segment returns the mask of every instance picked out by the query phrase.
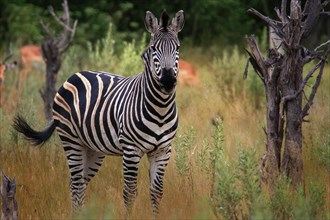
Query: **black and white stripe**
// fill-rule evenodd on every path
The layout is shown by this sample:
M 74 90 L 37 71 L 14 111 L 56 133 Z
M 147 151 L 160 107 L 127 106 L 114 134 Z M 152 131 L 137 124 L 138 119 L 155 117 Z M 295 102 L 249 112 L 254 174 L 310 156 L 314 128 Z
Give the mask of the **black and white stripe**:
M 70 77 L 57 92 L 53 107 L 53 121 L 48 128 L 40 132 L 33 130 L 22 118 L 17 117 L 13 126 L 36 144 L 44 143 L 56 128 L 62 142 L 67 158 L 71 176 L 70 182 L 73 208 L 77 210 L 83 203 L 86 189 L 89 182 L 98 171 L 106 155 L 123 156 L 124 187 L 123 194 L 126 206 L 129 212 L 137 192 L 137 178 L 139 162 L 143 155 L 147 154 L 150 164 L 150 194 L 154 213 L 158 213 L 158 206 L 163 194 L 163 176 L 171 154 L 171 142 L 175 135 L 178 124 L 178 116 L 175 101 L 175 89 L 178 72 L 179 49 L 180 45 L 177 34 L 183 27 L 183 11 L 177 12 L 170 25 L 168 25 L 169 16 L 164 10 L 159 25 L 152 12 L 147 12 L 145 22 L 147 30 L 151 33 L 151 40 L 149 45 L 142 55 L 145 68 L 143 72 L 133 77 L 124 77 L 109 73 L 87 71 L 79 72 Z

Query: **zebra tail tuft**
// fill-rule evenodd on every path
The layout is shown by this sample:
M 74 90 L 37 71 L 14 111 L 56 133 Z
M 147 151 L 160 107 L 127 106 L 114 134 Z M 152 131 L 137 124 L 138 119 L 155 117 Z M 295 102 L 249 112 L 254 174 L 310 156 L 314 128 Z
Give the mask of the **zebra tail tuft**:
M 19 115 L 15 115 L 17 116 L 14 118 L 13 128 L 20 133 L 22 133 L 28 141 L 30 141 L 34 146 L 42 145 L 50 138 L 56 127 L 54 121 L 51 122 L 51 123 L 45 130 L 39 131 L 34 130 L 26 121 L 26 120 Z

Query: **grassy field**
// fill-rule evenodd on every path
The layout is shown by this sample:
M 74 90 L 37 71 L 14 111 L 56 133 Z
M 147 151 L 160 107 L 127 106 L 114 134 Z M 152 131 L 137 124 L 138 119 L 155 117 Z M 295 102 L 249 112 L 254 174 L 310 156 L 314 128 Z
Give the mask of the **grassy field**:
M 193 88 L 179 85 L 177 89 L 177 103 L 180 115 L 179 130 L 173 145 L 174 151 L 165 175 L 164 196 L 161 205 L 159 219 L 213 219 L 218 217 L 213 210 L 226 209 L 226 200 L 220 186 L 226 186 L 222 181 L 235 180 L 237 170 L 243 157 L 239 152 L 254 152 L 248 158 L 253 159 L 250 166 L 252 173 L 258 173 L 258 162 L 265 150 L 265 135 L 263 131 L 265 124 L 265 106 L 262 86 L 251 69 L 247 80 L 243 80 L 242 76 L 247 57 L 241 54 L 237 48 L 223 52 L 217 57 L 201 55 L 205 52 L 197 48 L 188 48 L 182 52 L 181 56 L 195 65 L 201 78 L 201 86 Z M 50 142 L 39 148 L 33 148 L 14 131 L 11 126 L 15 114 L 19 112 L 36 128 L 41 129 L 46 125 L 43 112 L 43 105 L 39 92 L 44 82 L 44 75 L 35 71 L 31 73 L 24 84 L 24 89 L 18 88 L 18 71 L 7 73 L 4 107 L 0 111 L 1 122 L 0 139 L 0 168 L 10 177 L 16 176 L 17 189 L 16 196 L 18 202 L 20 219 L 66 219 L 71 217 L 70 212 L 71 202 L 68 181 L 69 174 L 64 154 L 58 137 L 54 134 Z M 304 136 L 303 142 L 304 166 L 304 192 L 301 200 L 290 201 L 291 189 L 285 190 L 285 184 L 279 185 L 279 196 L 275 197 L 265 188 L 261 187 L 258 193 L 266 198 L 263 205 L 268 207 L 269 213 L 260 211 L 263 206 L 255 202 L 254 212 L 250 212 L 248 199 L 241 198 L 234 206 L 233 213 L 240 209 L 239 219 L 247 215 L 253 218 L 277 218 L 276 211 L 281 210 L 276 205 L 278 201 L 292 206 L 286 206 L 290 219 L 299 216 L 310 217 L 313 210 L 308 213 L 301 210 L 316 199 L 324 201 L 314 210 L 321 209 L 314 216 L 329 218 L 330 200 L 329 164 L 330 138 L 330 69 L 328 65 L 308 118 L 311 123 L 305 123 L 303 128 Z M 80 217 L 101 219 L 112 218 L 121 218 L 125 215 L 122 196 L 123 182 L 121 157 L 107 157 L 100 171 L 91 182 L 87 191 L 87 203 Z M 149 194 L 148 161 L 144 157 L 139 170 L 138 189 L 139 193 L 135 202 L 131 217 L 138 219 L 152 218 Z M 218 158 L 215 178 L 212 171 L 212 156 L 215 149 L 215 126 L 210 122 L 216 116 L 222 119 L 221 134 L 224 138 L 221 157 Z M 59 85 L 72 73 L 79 70 L 79 57 L 75 55 L 78 49 L 72 49 L 63 61 L 63 66 L 58 79 Z M 114 71 L 124 67 L 112 66 L 114 61 L 106 62 L 106 55 L 100 54 L 103 63 L 83 63 L 82 68 Z M 240 186 L 232 192 L 244 192 L 244 184 L 234 182 Z M 132 63 L 142 63 L 139 57 L 133 57 Z M 215 201 L 210 198 L 211 193 L 219 197 Z M 133 70 L 142 68 L 138 65 L 128 68 Z M 220 210 L 222 218 L 226 218 L 226 214 Z M 129 56 L 123 52 L 121 56 Z M 220 191 L 214 192 L 214 187 Z M 279 199 L 284 195 L 283 201 Z M 299 206 L 298 211 L 294 206 Z

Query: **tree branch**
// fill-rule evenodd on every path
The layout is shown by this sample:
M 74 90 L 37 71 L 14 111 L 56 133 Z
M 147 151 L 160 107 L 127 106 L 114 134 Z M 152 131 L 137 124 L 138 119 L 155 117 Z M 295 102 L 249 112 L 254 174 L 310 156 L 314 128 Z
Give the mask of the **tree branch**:
M 328 44 L 330 44 L 330 38 L 329 40 L 315 48 L 314 51 L 316 51 L 322 47 Z
M 246 79 L 247 78 L 249 63 L 251 62 L 250 59 L 250 57 L 247 61 L 244 71 L 243 75 L 243 79 Z M 245 50 L 249 53 L 246 49 Z
M 256 16 L 262 20 L 274 29 L 274 32 L 281 38 L 285 37 L 284 36 L 284 33 L 277 25 L 278 22 L 270 18 L 263 15 L 259 12 L 253 8 L 251 8 L 246 11 L 250 13 L 251 13 Z
M 312 91 L 308 100 L 308 101 L 302 111 L 301 116 L 302 121 L 306 115 L 307 117 L 308 113 L 308 112 L 313 103 L 314 98 L 318 88 L 320 84 L 323 73 L 324 68 L 325 60 L 321 60 L 319 63 L 321 62 L 320 67 L 319 73 L 317 77 L 316 81 L 312 88 Z
M 293 100 L 294 99 L 302 92 L 306 85 L 308 80 L 312 77 L 313 73 L 321 66 L 323 70 L 324 61 L 325 62 L 324 60 L 320 60 L 311 70 L 306 76 L 302 82 L 299 88 L 295 94 L 288 95 L 284 97 L 282 97 L 280 104 L 280 118 L 283 118 L 284 116 L 284 107 L 287 101 Z
M 284 22 L 286 23 L 287 21 L 287 0 L 282 0 L 281 7 L 281 16 L 283 20 L 281 21 Z
M 50 13 L 53 17 L 66 31 L 70 31 L 70 32 L 74 31 L 70 28 L 68 21 L 69 21 L 67 17 L 66 16 L 62 16 L 62 18 L 60 18 L 56 15 L 52 6 L 48 6 L 50 7 L 48 9 Z M 65 11 L 69 9 L 64 7 L 63 9 L 63 11 L 64 9 L 63 14 L 65 14 L 69 12 Z
M 320 12 L 320 15 L 323 15 L 330 16 L 330 12 Z
M 61 17 L 57 16 L 52 6 L 49 6 L 48 9 L 49 12 L 55 20 L 63 29 L 61 36 L 54 40 L 54 43 L 61 53 L 65 52 L 70 46 L 75 36 L 78 22 L 78 20 L 75 20 L 73 25 L 71 29 L 70 24 L 70 16 L 68 4 L 67 0 L 64 0 L 62 4 L 62 15 Z M 53 39 L 56 38 L 50 32 L 47 24 L 46 26 L 42 20 L 40 22 L 44 30 L 49 37 Z
M 246 38 L 247 42 L 250 47 L 251 51 L 251 54 L 250 52 L 246 50 L 248 53 L 250 57 L 250 62 L 258 75 L 260 77 L 264 84 L 265 84 L 265 79 L 266 81 L 268 77 L 267 74 L 267 69 L 265 65 L 265 62 L 258 46 L 254 35 L 250 35 L 252 36 Z
M 325 8 L 326 7 L 329 2 L 330 4 L 330 0 L 326 0 L 322 3 L 322 7 Z

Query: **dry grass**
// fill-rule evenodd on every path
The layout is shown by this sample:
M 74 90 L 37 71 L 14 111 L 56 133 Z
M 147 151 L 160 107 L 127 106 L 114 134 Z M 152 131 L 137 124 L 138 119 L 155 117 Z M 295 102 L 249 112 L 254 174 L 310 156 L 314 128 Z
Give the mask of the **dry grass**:
M 224 95 L 223 87 L 219 86 L 222 82 L 217 76 L 227 73 L 219 71 L 215 73 L 214 65 L 197 59 L 195 63 L 201 77 L 202 85 L 198 88 L 178 87 L 177 100 L 180 113 L 180 132 L 185 132 L 190 127 L 194 127 L 197 136 L 195 145 L 190 153 L 191 165 L 189 172 L 186 176 L 178 175 L 175 164 L 175 151 L 172 157 L 165 176 L 165 188 L 159 219 L 210 219 L 215 218 L 210 203 L 211 180 L 207 174 L 198 168 L 196 161 L 196 155 L 206 143 L 210 143 L 212 136 L 212 128 L 211 119 L 215 114 L 219 115 L 224 119 L 225 153 L 234 160 L 238 147 L 255 147 L 259 157 L 264 151 L 264 142 L 265 136 L 262 128 L 265 124 L 263 103 L 256 109 L 253 97 L 249 97 L 247 82 L 238 79 L 233 86 L 242 87 L 243 92 L 233 97 Z M 38 91 L 41 87 L 43 79 L 37 73 L 30 75 L 23 91 L 18 93 L 15 76 L 7 80 L 8 84 L 5 95 L 7 104 L 0 110 L 1 134 L 0 168 L 9 176 L 15 176 L 18 185 L 16 195 L 19 206 L 19 218 L 24 219 L 65 219 L 70 218 L 70 209 L 71 205 L 68 181 L 69 174 L 61 144 L 57 137 L 40 148 L 33 148 L 13 131 L 11 125 L 13 116 L 19 111 L 37 128 L 42 128 L 45 124 L 42 103 Z M 99 173 L 91 182 L 87 191 L 87 206 L 82 218 L 120 218 L 124 217 L 124 211 L 122 195 L 123 183 L 121 158 L 115 157 L 107 157 Z M 309 155 L 315 146 L 330 130 L 330 93 L 330 75 L 326 73 L 310 113 L 310 123 L 304 125 L 304 160 L 305 176 L 322 177 L 327 188 L 327 206 L 329 209 L 330 193 L 329 172 L 324 169 L 313 159 Z M 148 163 L 145 157 L 140 165 L 138 187 L 139 193 L 133 208 L 132 218 L 141 219 L 152 218 L 149 193 Z M 237 74 L 241 77 L 242 69 Z

